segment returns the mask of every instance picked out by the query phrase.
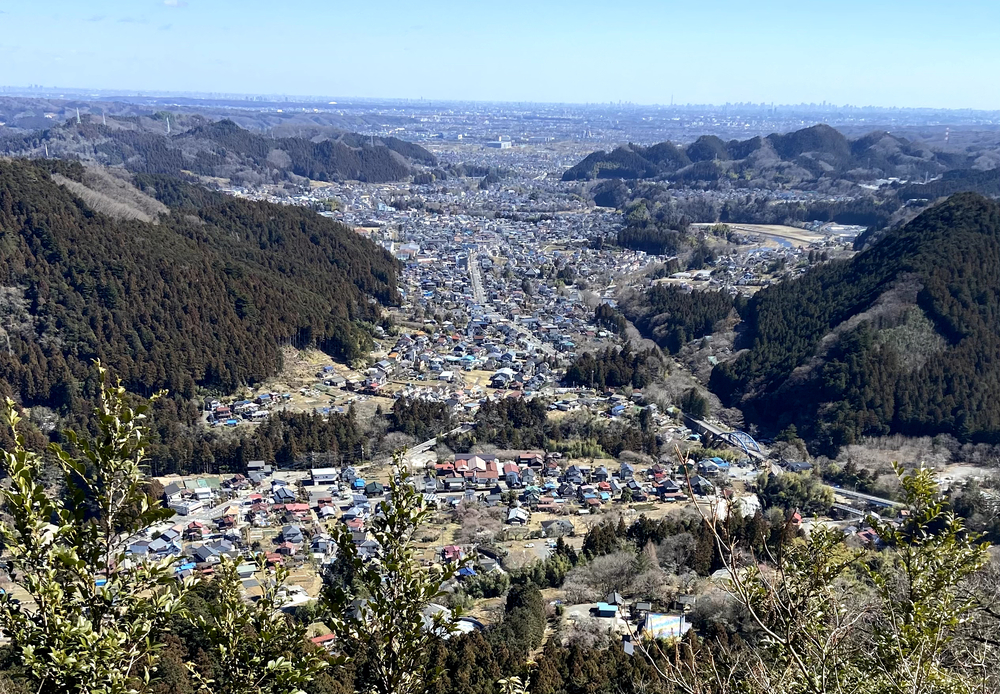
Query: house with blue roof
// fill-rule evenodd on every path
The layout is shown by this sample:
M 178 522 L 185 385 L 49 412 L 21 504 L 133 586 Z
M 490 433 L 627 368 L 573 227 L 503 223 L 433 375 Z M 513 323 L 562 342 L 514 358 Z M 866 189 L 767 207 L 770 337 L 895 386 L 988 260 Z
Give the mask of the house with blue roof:
M 147 556 L 149 545 L 151 541 L 147 540 L 140 540 L 130 544 L 127 548 L 126 553 L 135 556 Z
M 160 536 L 149 543 L 148 549 L 148 553 L 158 558 L 164 558 L 168 556 L 177 556 L 181 554 L 182 548 L 177 540 L 169 541 Z
M 614 604 L 609 604 L 603 601 L 597 603 L 596 609 L 597 617 L 604 618 L 613 618 L 617 616 L 618 612 L 618 605 Z
M 281 504 L 293 503 L 297 498 L 295 492 L 283 485 L 278 485 L 273 490 L 273 495 L 276 503 Z
M 712 457 L 710 460 L 718 466 L 722 470 L 729 470 L 730 466 L 729 462 L 725 461 L 725 460 L 718 457 Z

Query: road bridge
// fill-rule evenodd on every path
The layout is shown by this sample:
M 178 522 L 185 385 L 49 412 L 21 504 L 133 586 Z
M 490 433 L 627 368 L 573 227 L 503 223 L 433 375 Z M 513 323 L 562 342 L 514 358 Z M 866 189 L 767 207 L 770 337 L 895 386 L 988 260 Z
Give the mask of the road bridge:
M 709 436 L 741 450 L 752 460 L 757 463 L 764 462 L 766 458 L 759 446 L 746 432 L 732 431 L 688 415 L 684 413 L 683 418 L 687 426 L 703 436 Z
M 830 487 L 834 494 L 858 501 L 862 501 L 873 506 L 885 508 L 904 508 L 905 504 L 891 500 L 854 491 L 835 487 Z

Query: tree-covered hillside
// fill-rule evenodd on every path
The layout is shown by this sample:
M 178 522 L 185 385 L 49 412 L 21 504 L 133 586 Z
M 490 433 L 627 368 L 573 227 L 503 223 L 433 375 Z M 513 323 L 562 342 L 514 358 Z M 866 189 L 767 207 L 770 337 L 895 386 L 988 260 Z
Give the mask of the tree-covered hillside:
M 652 287 L 646 292 L 627 297 L 622 306 L 625 314 L 644 336 L 654 340 L 661 347 L 675 355 L 688 341 L 712 334 L 717 323 L 726 319 L 732 313 L 734 301 L 728 294 L 714 291 L 700 291 L 688 292 L 676 286 L 660 284 Z
M 900 187 L 898 194 L 901 200 L 905 201 L 922 199 L 933 200 L 960 192 L 970 191 L 993 197 L 1000 196 L 1000 169 L 980 170 L 967 169 L 947 171 L 938 179 L 925 184 L 910 184 Z
M 176 175 L 189 171 L 199 175 L 228 178 L 240 183 L 280 182 L 294 176 L 325 181 L 352 179 L 373 182 L 401 181 L 414 173 L 413 164 L 436 166 L 435 156 L 420 146 L 391 137 L 375 138 L 349 133 L 316 141 L 301 137 L 273 137 L 241 128 L 229 119 L 210 123 L 199 117 L 188 118 L 194 126 L 172 132 L 146 127 L 140 119 L 114 119 L 106 125 L 88 117 L 80 123 L 70 122 L 36 133 L 0 140 L 0 152 L 14 156 L 51 156 L 88 161 L 108 166 L 120 166 L 132 172 Z
M 129 389 L 144 395 L 163 387 L 190 398 L 196 385 L 226 390 L 267 377 L 280 368 L 280 346 L 314 344 L 336 356 L 349 359 L 361 353 L 368 336 L 355 322 L 378 319 L 377 303 L 397 302 L 396 263 L 386 252 L 345 227 L 305 209 L 237 199 L 160 176 L 140 176 L 139 185 L 171 208 L 154 223 L 125 218 L 115 219 L 96 212 L 50 176 L 50 166 L 70 180 L 84 181 L 84 168 L 77 163 L 0 161 L 0 326 L 0 386 L 27 406 L 44 405 L 63 411 L 81 409 L 73 404 L 93 376 L 92 359 L 99 358 L 121 376 Z
M 647 147 L 631 143 L 607 152 L 595 151 L 563 174 L 564 181 L 616 178 L 627 179 L 668 178 L 677 182 L 707 184 L 726 181 L 753 181 L 756 186 L 799 184 L 826 178 L 869 179 L 894 176 L 916 178 L 971 167 L 974 158 L 965 155 L 934 150 L 884 132 L 876 132 L 851 141 L 831 126 L 820 124 L 794 132 L 726 142 L 713 135 L 702 136 L 685 148 L 666 142 Z
M 950 433 L 967 440 L 1000 442 L 1000 257 L 1000 205 L 967 192 L 934 207 L 851 260 L 826 264 L 795 280 L 762 290 L 745 307 L 741 350 L 735 358 L 714 368 L 710 386 L 726 403 L 741 406 L 749 420 L 777 430 L 792 422 L 821 448 L 831 450 L 865 435 Z

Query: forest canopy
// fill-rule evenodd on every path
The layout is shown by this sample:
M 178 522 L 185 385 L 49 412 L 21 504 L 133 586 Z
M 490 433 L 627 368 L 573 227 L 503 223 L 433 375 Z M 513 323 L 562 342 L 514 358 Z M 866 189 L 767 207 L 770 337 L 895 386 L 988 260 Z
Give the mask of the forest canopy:
M 378 320 L 379 305 L 397 302 L 397 263 L 388 253 L 345 227 L 306 209 L 233 198 L 162 176 L 141 176 L 138 185 L 171 208 L 154 223 L 109 217 L 96 212 L 50 176 L 52 168 L 69 180 L 83 181 L 84 168 L 77 163 L 0 161 L 0 244 L 5 262 L 0 272 L 6 349 L 0 351 L 0 375 L 4 390 L 26 406 L 44 405 L 63 412 L 81 409 L 75 400 L 93 390 L 91 361 L 99 358 L 117 373 L 129 390 L 146 396 L 162 387 L 191 398 L 197 386 L 225 391 L 266 378 L 281 368 L 280 347 L 315 345 L 340 359 L 354 358 L 364 351 L 367 337 L 359 322 Z
M 563 173 L 563 180 L 625 179 L 629 180 L 663 178 L 690 183 L 709 183 L 747 178 L 761 179 L 780 172 L 786 181 L 789 175 L 801 182 L 827 177 L 852 177 L 857 170 L 869 178 L 905 176 L 915 178 L 938 175 L 952 169 L 968 169 L 973 163 L 973 157 L 942 151 L 933 151 L 921 145 L 885 132 L 874 132 L 853 140 L 828 125 L 819 124 L 793 132 L 726 142 L 713 135 L 703 136 L 685 147 L 667 141 L 649 147 L 630 143 L 609 151 L 594 152 Z
M 324 181 L 352 179 L 371 182 L 386 182 L 406 179 L 414 173 L 414 165 L 437 166 L 437 161 L 433 154 L 418 145 L 392 137 L 371 137 L 349 132 L 318 141 L 303 137 L 275 137 L 245 129 L 228 119 L 197 124 L 192 128 L 171 134 L 143 127 L 136 120 L 118 119 L 106 125 L 88 117 L 80 123 L 69 122 L 43 131 L 0 140 L 0 151 L 10 156 L 37 156 L 43 148 L 50 156 L 77 158 L 107 166 L 120 166 L 133 173 L 182 175 L 185 171 L 204 176 L 228 178 L 238 183 L 276 182 L 301 177 Z
M 621 305 L 625 314 L 644 336 L 656 341 L 658 345 L 674 355 L 688 342 L 713 333 L 717 323 L 729 317 L 734 306 L 734 301 L 728 294 L 714 291 L 697 291 L 689 292 L 677 286 L 658 284 L 643 293 L 632 296 Z
M 795 279 L 756 293 L 744 310 L 742 341 L 735 346 L 748 348 L 714 369 L 710 385 L 726 404 L 741 406 L 749 420 L 778 430 L 792 423 L 818 448 L 831 451 L 864 436 L 897 433 L 912 435 L 951 434 L 964 441 L 1000 441 L 1000 373 L 994 366 L 1000 359 L 1000 291 L 995 280 L 1000 272 L 1000 205 L 977 195 L 964 192 L 931 209 L 901 229 L 888 233 L 868 250 L 847 261 L 826 263 Z

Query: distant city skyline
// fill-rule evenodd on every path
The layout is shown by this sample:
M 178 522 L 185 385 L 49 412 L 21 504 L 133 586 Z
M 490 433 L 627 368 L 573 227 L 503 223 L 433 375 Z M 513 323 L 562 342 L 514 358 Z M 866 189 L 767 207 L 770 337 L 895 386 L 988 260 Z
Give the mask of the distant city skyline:
M 32 85 L 127 92 L 325 95 L 353 98 L 594 104 L 625 102 L 644 105 L 754 103 L 1000 110 L 1000 93 L 987 87 L 983 78 L 1000 70 L 1000 42 L 996 41 L 1000 2 L 956 0 L 946 6 L 924 0 L 903 3 L 844 0 L 831 9 L 810 3 L 769 0 L 753 3 L 718 0 L 710 8 L 665 0 L 622 0 L 612 5 L 592 0 L 460 3 L 440 0 L 426 2 L 338 3 L 298 0 L 270 4 L 261 0 L 105 0 L 29 3 L 0 0 L 0 82 L 17 87 Z
M 105 99 L 118 98 L 134 99 L 138 101 L 183 98 L 210 103 L 240 99 L 248 99 L 248 107 L 253 108 L 252 103 L 279 104 L 286 101 L 316 106 L 326 100 L 331 108 L 347 105 L 366 105 L 395 104 L 417 106 L 422 103 L 430 105 L 469 104 L 514 106 L 617 108 L 699 110 L 708 109 L 743 108 L 749 111 L 802 109 L 820 112 L 847 109 L 862 111 L 916 111 L 977 113 L 990 115 L 1000 113 L 1000 109 L 979 109 L 964 107 L 936 107 L 841 104 L 829 102 L 811 102 L 787 103 L 755 101 L 708 103 L 683 103 L 675 101 L 668 103 L 642 103 L 631 101 L 536 101 L 530 100 L 468 99 L 412 97 L 385 95 L 360 96 L 339 94 L 303 94 L 248 92 L 102 88 L 79 86 L 32 84 L 0 84 L 0 95 L 23 97 L 37 96 L 48 98 L 64 97 L 68 100 L 76 99 L 98 103 Z

